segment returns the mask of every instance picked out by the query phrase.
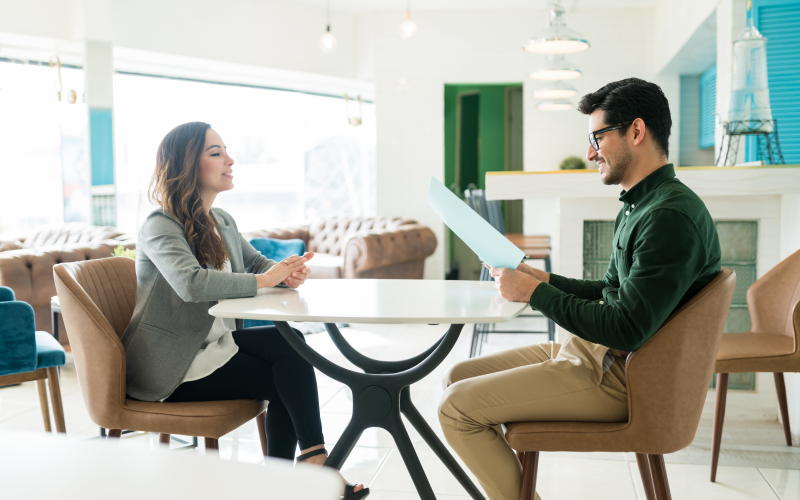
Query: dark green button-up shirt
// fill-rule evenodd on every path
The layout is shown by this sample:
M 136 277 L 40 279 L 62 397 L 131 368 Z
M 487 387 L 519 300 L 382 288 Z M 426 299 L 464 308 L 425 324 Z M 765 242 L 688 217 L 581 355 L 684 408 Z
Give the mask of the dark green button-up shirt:
M 622 207 L 616 219 L 611 260 L 604 280 L 579 280 L 551 274 L 549 283 L 539 284 L 531 296 L 530 305 L 576 336 L 597 344 L 625 351 L 634 351 L 643 345 L 661 326 L 669 315 L 713 279 L 720 270 L 721 250 L 714 222 L 701 199 L 675 177 L 673 165 L 669 164 L 655 171 L 629 190 L 621 193 Z

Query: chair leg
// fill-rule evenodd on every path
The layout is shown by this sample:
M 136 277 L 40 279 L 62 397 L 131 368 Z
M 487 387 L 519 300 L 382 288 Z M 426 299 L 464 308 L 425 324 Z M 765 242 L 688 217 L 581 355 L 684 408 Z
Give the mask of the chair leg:
M 120 429 L 108 429 L 107 434 L 106 441 L 109 441 L 113 439 L 117 439 L 121 438 L 122 430 Z
M 218 439 L 206 437 L 204 438 L 205 442 L 205 446 L 206 452 L 207 453 L 211 450 L 215 450 L 215 453 L 218 453 L 219 448 Z
M 264 457 L 268 457 L 268 451 L 266 429 L 266 411 L 259 414 L 256 418 L 256 423 L 259 435 L 262 452 Z
M 709 480 L 715 483 L 719 457 L 722 433 L 726 404 L 726 400 L 728 385 L 728 373 L 719 373 L 717 378 L 714 416 L 713 425 L 711 475 Z
M 645 454 L 636 453 L 635 455 L 641 478 L 645 494 L 646 500 L 656 500 L 653 484 L 652 474 L 649 462 L 648 456 Z
M 522 476 L 522 483 L 521 487 L 520 500 L 535 500 L 535 495 L 539 456 L 539 452 L 524 452 L 522 455 L 522 463 L 523 467 Z
M 47 368 L 47 376 L 50 388 L 50 396 L 53 408 L 53 414 L 55 422 L 55 426 L 58 433 L 66 433 L 65 420 L 61 395 L 58 369 L 55 367 Z
M 652 476 L 656 500 L 671 500 L 671 496 L 663 455 L 648 455 L 649 462 Z
M 52 432 L 51 424 L 48 401 L 46 386 L 46 383 L 44 379 L 40 379 L 36 381 L 39 395 L 41 411 L 44 423 L 45 431 L 48 432 Z
M 774 376 L 779 405 L 785 436 L 787 446 L 792 446 L 792 439 L 790 425 L 788 408 L 785 385 L 783 373 L 774 373 Z
M 168 448 L 170 444 L 171 439 L 171 435 L 167 433 L 160 433 L 159 436 L 159 445 L 165 446 Z

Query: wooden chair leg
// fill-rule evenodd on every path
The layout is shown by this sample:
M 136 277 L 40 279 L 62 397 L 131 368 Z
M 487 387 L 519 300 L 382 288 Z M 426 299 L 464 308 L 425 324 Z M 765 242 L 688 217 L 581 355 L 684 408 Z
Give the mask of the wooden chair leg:
M 648 456 L 645 454 L 636 453 L 635 455 L 641 478 L 645 494 L 646 500 L 656 500 L 653 484 L 652 474 L 649 462 Z
M 106 441 L 109 441 L 113 439 L 117 439 L 121 438 L 122 430 L 120 429 L 108 429 L 107 434 Z
M 256 417 L 256 423 L 259 435 L 262 452 L 264 457 L 268 457 L 268 451 L 266 429 L 266 412 L 263 412 Z
M 718 373 L 717 377 L 715 403 L 712 438 L 712 456 L 710 481 L 715 483 L 719 457 L 722 433 L 726 404 L 726 400 L 728 385 L 728 373 Z
M 55 426 L 58 433 L 66 433 L 64 412 L 61 395 L 58 369 L 55 367 L 47 368 L 47 376 L 50 388 L 50 396 L 52 403 Z
M 779 405 L 785 436 L 787 446 L 792 446 L 792 438 L 791 434 L 787 398 L 783 373 L 774 373 L 774 376 Z
M 218 453 L 219 448 L 218 439 L 206 437 L 204 438 L 205 442 L 205 445 L 206 453 L 208 453 L 212 450 L 216 450 L 215 451 L 211 453 Z
M 45 431 L 48 432 L 52 432 L 51 424 L 47 394 L 46 383 L 44 379 L 40 379 L 36 381 L 39 395 L 41 411 L 44 423 Z
M 535 494 L 539 456 L 539 452 L 524 452 L 522 459 L 523 470 L 522 473 L 522 483 L 521 487 L 520 500 L 535 500 Z
M 649 462 L 653 481 L 653 485 L 656 500 L 671 500 L 671 496 L 663 455 L 648 455 Z
M 168 448 L 170 444 L 171 439 L 171 435 L 167 433 L 160 433 L 159 436 L 159 445 L 165 446 Z

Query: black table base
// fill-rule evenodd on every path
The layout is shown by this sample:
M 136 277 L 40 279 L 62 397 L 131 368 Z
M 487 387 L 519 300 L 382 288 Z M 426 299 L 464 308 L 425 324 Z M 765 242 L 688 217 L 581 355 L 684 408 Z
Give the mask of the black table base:
M 376 427 L 383 428 L 391 434 L 422 500 L 432 500 L 436 498 L 414 448 L 401 417 L 402 413 L 474 500 L 486 500 L 436 435 L 412 403 L 409 386 L 427 376 L 442 362 L 452 349 L 464 325 L 451 325 L 446 334 L 422 354 L 402 361 L 383 361 L 369 358 L 356 351 L 346 340 L 335 324 L 325 324 L 326 328 L 333 342 L 346 358 L 365 373 L 356 372 L 337 365 L 318 353 L 297 336 L 286 322 L 274 321 L 275 325 L 286 340 L 310 363 L 326 375 L 347 385 L 353 393 L 353 412 L 351 420 L 326 460 L 326 464 L 340 470 L 365 429 Z

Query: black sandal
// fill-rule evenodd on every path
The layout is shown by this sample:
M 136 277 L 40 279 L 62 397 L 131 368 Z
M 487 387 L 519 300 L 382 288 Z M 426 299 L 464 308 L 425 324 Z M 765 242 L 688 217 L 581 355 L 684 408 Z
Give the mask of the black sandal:
M 343 500 L 363 500 L 368 496 L 370 492 L 369 488 L 364 488 L 356 493 L 354 490 L 356 483 L 346 483 L 344 493 Z M 298 456 L 295 459 L 300 462 L 317 455 L 329 453 L 324 447 Z

